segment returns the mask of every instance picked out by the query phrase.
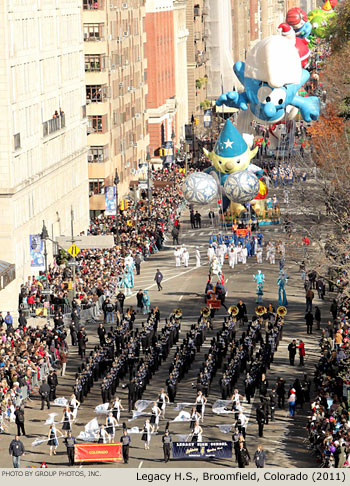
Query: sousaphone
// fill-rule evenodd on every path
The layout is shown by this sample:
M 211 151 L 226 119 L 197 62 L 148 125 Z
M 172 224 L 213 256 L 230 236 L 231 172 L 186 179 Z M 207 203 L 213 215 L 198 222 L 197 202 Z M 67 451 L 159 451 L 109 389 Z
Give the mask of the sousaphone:
M 287 308 L 284 306 L 279 306 L 276 311 L 279 317 L 284 318 L 287 314 Z
M 201 314 L 204 318 L 208 318 L 210 316 L 211 312 L 210 308 L 207 306 L 206 306 L 201 309 Z
M 182 310 L 179 308 L 175 309 L 174 309 L 173 313 L 175 318 L 178 319 L 180 319 L 182 316 Z
M 239 311 L 238 307 L 235 305 L 233 305 L 228 308 L 228 312 L 231 316 L 236 317 L 238 315 Z
M 256 315 L 260 317 L 261 316 L 267 312 L 266 308 L 264 306 L 260 305 L 258 305 L 255 309 L 255 311 Z

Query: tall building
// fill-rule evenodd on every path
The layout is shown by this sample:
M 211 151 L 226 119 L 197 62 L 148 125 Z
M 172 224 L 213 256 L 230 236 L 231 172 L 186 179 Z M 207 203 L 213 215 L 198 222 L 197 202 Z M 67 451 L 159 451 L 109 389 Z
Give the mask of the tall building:
M 282 0 L 260 0 L 261 20 L 261 38 L 264 38 L 268 36 L 275 35 L 278 33 L 278 27 L 285 19 L 285 9 L 286 3 Z
M 312 10 L 318 7 L 320 4 L 321 3 L 316 0 L 300 0 L 300 8 L 301 8 L 307 13 Z
M 174 42 L 175 64 L 175 88 L 177 108 L 176 119 L 176 128 L 175 130 L 177 142 L 185 138 L 185 126 L 188 122 L 188 88 L 187 65 L 187 41 L 189 32 L 186 26 L 186 6 L 187 0 L 174 0 L 173 4 L 174 26 Z
M 130 180 L 134 178 L 138 165 L 146 160 L 149 138 L 147 131 L 146 99 L 147 91 L 147 61 L 144 55 L 146 36 L 143 25 L 145 17 L 145 0 L 82 0 L 85 65 L 86 99 L 88 122 L 88 139 L 89 151 L 88 155 L 90 207 L 91 213 L 95 215 L 105 210 L 104 188 L 113 184 L 116 168 L 119 176 L 118 192 L 121 197 L 129 191 Z
M 195 117 L 200 114 L 205 105 L 207 97 L 207 88 L 206 65 L 208 58 L 208 54 L 206 50 L 206 40 L 205 23 L 208 12 L 205 0 L 187 0 L 187 9 L 186 14 L 187 24 L 187 28 L 189 32 L 187 44 L 187 63 L 188 85 L 188 109 L 189 119 L 193 116 Z
M 175 64 L 174 31 L 173 0 L 146 0 L 146 8 L 145 29 L 147 41 L 145 45 L 145 51 L 147 59 L 148 87 L 147 104 L 148 126 L 150 141 L 150 151 L 151 155 L 158 151 L 168 141 L 174 141 L 176 137 L 176 103 L 175 94 L 176 90 L 175 83 Z
M 211 0 L 207 2 L 208 14 L 205 27 L 207 38 L 207 50 L 208 54 L 207 69 L 208 81 L 207 94 L 209 99 L 215 99 L 223 92 L 232 90 L 234 84 L 233 63 L 233 40 L 232 27 L 231 0 Z
M 19 286 L 30 275 L 38 275 L 38 270 L 31 267 L 31 256 L 29 235 L 40 233 L 45 219 L 50 238 L 70 234 L 71 205 L 74 209 L 74 225 L 77 233 L 87 229 L 89 221 L 88 196 L 87 149 L 82 27 L 81 18 L 81 0 L 9 0 L 0 2 L 0 124 L 0 236 L 1 260 L 13 265 L 15 280 L 0 278 L 0 310 L 17 312 Z M 49 263 L 52 258 L 51 244 L 48 250 Z

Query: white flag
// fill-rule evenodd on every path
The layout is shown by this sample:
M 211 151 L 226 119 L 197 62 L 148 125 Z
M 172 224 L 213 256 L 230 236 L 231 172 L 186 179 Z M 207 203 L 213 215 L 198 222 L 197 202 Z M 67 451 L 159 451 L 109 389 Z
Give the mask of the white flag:
M 218 400 L 212 405 L 212 409 L 213 413 L 220 414 L 235 413 L 229 408 L 228 407 L 234 402 L 231 400 Z
M 189 412 L 183 411 L 181 411 L 178 415 L 173 421 L 174 422 L 187 422 L 191 420 L 191 416 Z
M 216 426 L 219 427 L 220 431 L 226 434 L 227 433 L 228 433 L 232 430 L 233 426 L 232 424 L 221 424 Z
M 60 398 L 56 398 L 53 403 L 54 406 L 59 406 L 66 407 L 64 406 L 68 405 L 68 401 L 67 399 L 63 397 L 58 397 Z
M 98 405 L 95 408 L 95 412 L 98 413 L 107 414 L 109 410 L 109 403 L 106 403 Z
M 147 408 L 149 406 L 154 403 L 154 401 L 146 400 L 138 400 L 135 404 L 135 409 L 137 412 L 141 412 Z
M 196 404 L 185 402 L 181 403 L 178 403 L 176 407 L 175 406 L 174 411 L 180 411 L 187 407 L 192 407 Z
M 95 418 L 88 422 L 85 426 L 85 432 L 89 432 L 93 433 L 99 430 L 99 426 L 97 418 L 95 416 Z
M 36 447 L 48 441 L 47 437 L 46 439 L 40 439 L 38 438 L 34 440 L 31 445 L 34 447 Z
M 51 424 L 55 423 L 55 417 L 59 416 L 58 415 L 57 413 L 51 413 L 50 415 L 49 413 L 49 418 L 46 420 L 45 425 L 53 425 Z

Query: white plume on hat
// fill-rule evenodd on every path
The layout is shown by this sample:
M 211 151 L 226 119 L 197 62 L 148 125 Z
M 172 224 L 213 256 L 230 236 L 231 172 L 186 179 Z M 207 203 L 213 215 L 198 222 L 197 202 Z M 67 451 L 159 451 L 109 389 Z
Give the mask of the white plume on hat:
M 267 82 L 271 87 L 276 88 L 284 86 L 286 84 L 296 84 L 300 83 L 302 70 L 298 51 L 290 40 L 282 36 L 277 35 L 270 36 L 258 42 L 249 52 L 246 59 L 244 76 Z

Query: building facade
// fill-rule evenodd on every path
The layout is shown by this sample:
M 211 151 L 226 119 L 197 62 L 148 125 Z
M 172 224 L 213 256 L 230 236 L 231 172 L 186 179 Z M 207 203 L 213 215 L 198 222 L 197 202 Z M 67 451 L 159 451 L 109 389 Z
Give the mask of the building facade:
M 208 55 L 207 68 L 208 81 L 207 92 L 208 99 L 215 99 L 223 92 L 232 90 L 233 86 L 233 42 L 232 27 L 231 0 L 211 0 L 207 2 L 208 14 L 205 27 L 207 36 L 206 45 Z
M 175 95 L 176 90 L 175 81 L 175 62 L 173 0 L 146 0 L 145 32 L 147 41 L 145 47 L 145 52 L 147 59 L 148 86 L 147 105 L 148 127 L 150 142 L 150 152 L 151 156 L 158 153 L 160 148 L 164 146 L 167 141 L 175 141 L 176 135 L 176 111 L 177 109 Z
M 7 0 L 0 3 L 0 40 L 2 48 L 0 54 L 0 235 L 1 259 L 15 265 L 16 278 L 0 292 L 0 310 L 17 311 L 19 286 L 30 275 L 38 275 L 38 270 L 31 267 L 31 257 L 29 235 L 40 234 L 45 219 L 50 238 L 70 234 L 71 206 L 74 210 L 75 229 L 77 233 L 87 229 L 89 223 L 86 120 L 81 11 L 81 0 Z M 48 261 L 52 260 L 51 244 L 48 246 Z
M 175 64 L 175 82 L 176 104 L 176 127 L 175 131 L 177 143 L 185 138 L 185 126 L 188 122 L 188 88 L 187 65 L 187 41 L 189 32 L 186 26 L 186 6 L 187 0 L 174 0 L 173 4 L 174 28 L 174 42 Z
M 189 122 L 192 117 L 197 117 L 201 115 L 207 99 L 207 88 L 206 65 L 208 58 L 208 54 L 206 48 L 206 39 L 207 35 L 205 29 L 205 24 L 208 13 L 205 0 L 187 0 L 186 17 L 187 28 L 189 33 L 187 43 L 187 63 L 188 85 L 188 108 Z
M 129 183 L 135 176 L 139 164 L 145 161 L 149 142 L 147 127 L 146 98 L 147 92 L 147 61 L 144 54 L 146 38 L 144 30 L 145 0 L 82 0 L 85 67 L 86 97 L 88 124 L 88 140 L 89 150 L 88 157 L 90 208 L 94 216 L 105 209 L 104 188 L 113 184 L 117 168 L 119 179 L 118 192 L 121 198 L 129 192 Z

